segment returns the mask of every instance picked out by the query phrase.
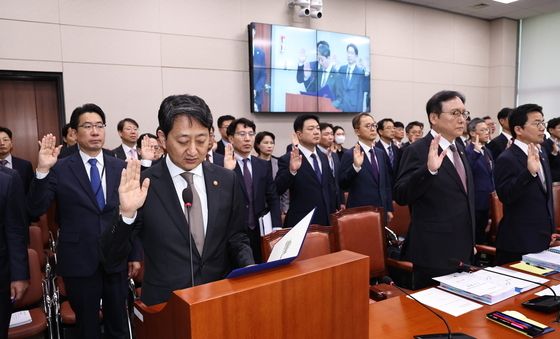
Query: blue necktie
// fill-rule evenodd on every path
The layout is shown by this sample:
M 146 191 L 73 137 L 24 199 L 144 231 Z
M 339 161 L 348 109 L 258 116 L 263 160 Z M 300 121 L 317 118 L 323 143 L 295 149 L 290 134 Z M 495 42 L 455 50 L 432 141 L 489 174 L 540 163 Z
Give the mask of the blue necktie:
M 105 201 L 104 196 L 101 179 L 98 169 L 96 165 L 98 159 L 92 158 L 87 162 L 91 165 L 90 174 L 91 187 L 97 202 L 100 209 L 103 210 L 105 206 Z
M 388 154 L 391 165 L 392 166 L 394 166 L 394 153 L 392 147 L 392 146 L 391 144 L 388 148 Z
M 315 175 L 316 173 L 317 178 L 320 183 L 322 182 L 322 176 L 321 172 L 317 158 L 317 156 L 314 152 L 311 156 L 313 160 L 313 164 Z

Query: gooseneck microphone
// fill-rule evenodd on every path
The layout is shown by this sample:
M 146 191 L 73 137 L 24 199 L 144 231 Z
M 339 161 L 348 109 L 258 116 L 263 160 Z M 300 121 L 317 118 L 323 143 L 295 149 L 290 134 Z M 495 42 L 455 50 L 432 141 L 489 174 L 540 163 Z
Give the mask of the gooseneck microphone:
M 465 263 L 457 259 L 451 258 L 453 259 L 449 259 L 449 263 L 459 271 L 466 272 L 478 271 L 480 270 L 490 272 L 496 274 L 513 278 L 528 282 L 533 283 L 546 288 L 552 292 L 553 296 L 540 296 L 522 303 L 523 306 L 537 311 L 549 313 L 560 310 L 560 300 L 553 289 L 549 286 L 542 283 L 500 272 L 493 271 L 482 267 L 473 266 Z M 560 317 L 560 312 L 555 321 L 559 323 Z
M 409 293 L 395 284 L 391 278 L 386 276 L 381 279 L 381 283 L 384 283 L 393 286 L 425 308 L 427 309 L 443 321 L 447 329 L 447 333 L 428 334 L 416 335 L 415 334 L 414 338 L 419 339 L 475 339 L 477 338 L 470 336 L 463 333 L 452 333 L 448 323 L 441 315 L 436 312 L 426 305 L 415 298 Z
M 190 269 L 191 273 L 191 287 L 194 287 L 195 285 L 194 281 L 193 262 L 192 239 L 190 221 L 190 210 L 192 206 L 193 200 L 193 193 L 192 189 L 190 185 L 182 191 L 182 196 L 185 208 L 187 212 L 186 214 L 188 230 L 189 244 Z

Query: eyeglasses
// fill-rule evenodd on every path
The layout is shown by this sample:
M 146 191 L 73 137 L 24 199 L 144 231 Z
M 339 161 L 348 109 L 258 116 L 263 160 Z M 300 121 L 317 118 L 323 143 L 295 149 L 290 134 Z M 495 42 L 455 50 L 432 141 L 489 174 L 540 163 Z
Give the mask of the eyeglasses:
M 468 111 L 461 112 L 460 110 L 453 110 L 455 111 L 447 112 L 442 112 L 440 113 L 444 113 L 452 115 L 455 118 L 459 118 L 461 115 L 464 119 L 468 119 L 470 116 L 470 112 Z
M 135 131 L 134 132 L 138 131 L 138 128 L 134 127 L 126 127 L 128 128 L 124 128 L 123 130 L 129 132 Z
M 253 137 L 255 136 L 255 132 L 250 132 L 240 131 L 242 132 L 237 132 L 234 134 L 243 138 L 247 137 L 245 136 Z
M 79 128 L 83 128 L 87 131 L 91 131 L 94 128 L 101 130 L 105 128 L 106 126 L 106 124 L 102 123 L 94 123 L 96 124 L 89 123 L 85 123 L 81 125 L 78 125 Z
M 362 127 L 365 127 L 367 129 L 375 129 L 379 126 L 378 125 L 377 123 L 372 123 L 374 124 L 366 124 Z
M 526 123 L 529 125 L 530 125 L 534 126 L 538 128 L 541 127 L 545 128 L 546 126 L 546 122 L 544 121 L 535 121 L 531 123 Z

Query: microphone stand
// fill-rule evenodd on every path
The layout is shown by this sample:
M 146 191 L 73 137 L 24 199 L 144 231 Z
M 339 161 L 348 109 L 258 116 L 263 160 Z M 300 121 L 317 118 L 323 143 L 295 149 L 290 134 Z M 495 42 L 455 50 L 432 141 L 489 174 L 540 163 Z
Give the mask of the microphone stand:
M 183 194 L 184 205 L 187 211 L 186 215 L 188 231 L 189 245 L 190 270 L 191 274 L 191 287 L 195 286 L 194 280 L 193 261 L 192 240 L 190 220 L 190 210 L 192 206 L 193 195 L 191 190 L 188 187 L 183 190 Z

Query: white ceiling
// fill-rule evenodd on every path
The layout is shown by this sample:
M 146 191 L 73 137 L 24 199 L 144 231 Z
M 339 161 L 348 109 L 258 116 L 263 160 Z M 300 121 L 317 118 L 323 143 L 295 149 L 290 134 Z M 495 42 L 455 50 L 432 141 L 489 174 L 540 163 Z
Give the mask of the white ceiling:
M 505 4 L 490 0 L 394 0 L 400 2 L 409 3 L 442 10 L 471 16 L 484 19 L 491 20 L 499 18 L 522 19 L 542 14 L 560 11 L 560 0 L 520 0 L 509 4 Z

